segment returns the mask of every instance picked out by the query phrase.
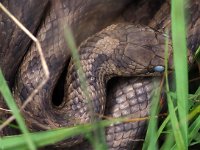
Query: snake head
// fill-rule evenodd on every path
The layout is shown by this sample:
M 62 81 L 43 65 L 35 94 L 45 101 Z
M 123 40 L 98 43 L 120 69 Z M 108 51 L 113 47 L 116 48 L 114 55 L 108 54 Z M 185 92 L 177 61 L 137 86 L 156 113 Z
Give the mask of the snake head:
M 128 33 L 127 40 L 128 42 L 125 48 L 124 53 L 125 56 L 131 59 L 133 66 L 132 68 L 136 68 L 135 69 L 136 76 L 138 74 L 153 74 L 157 72 L 163 72 L 165 69 L 165 48 L 166 50 L 165 42 L 167 37 L 164 34 L 156 32 L 153 30 L 147 27 L 143 28 L 139 28 L 135 31 L 130 33 Z M 166 57 L 168 57 L 168 70 L 172 70 L 173 68 L 172 51 L 172 47 L 171 42 L 169 39 L 168 49 L 168 53 Z

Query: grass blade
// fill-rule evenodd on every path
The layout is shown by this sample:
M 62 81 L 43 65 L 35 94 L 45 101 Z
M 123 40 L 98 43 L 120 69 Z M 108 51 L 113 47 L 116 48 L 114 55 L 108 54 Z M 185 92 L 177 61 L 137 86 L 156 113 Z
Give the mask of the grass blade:
M 172 37 L 173 47 L 174 51 L 173 52 L 175 72 L 176 92 L 177 96 L 177 103 L 178 113 L 180 125 L 181 135 L 179 132 L 178 137 L 180 138 L 175 138 L 177 142 L 178 147 L 185 150 L 188 145 L 188 126 L 187 122 L 188 106 L 188 76 L 187 55 L 186 38 L 185 15 L 184 8 L 186 1 L 184 0 L 173 0 L 171 1 L 172 7 L 171 11 L 172 29 Z M 174 109 L 171 100 L 169 100 L 169 105 L 171 109 Z M 175 119 L 174 112 L 173 113 L 173 119 Z M 175 125 L 177 125 L 178 122 L 176 121 Z M 179 145 L 182 144 L 184 145 Z
M 15 102 L 9 89 L 5 79 L 2 73 L 1 68 L 0 70 L 0 91 L 6 102 L 8 106 L 12 111 L 12 113 L 16 119 L 17 123 L 18 123 L 19 127 L 24 135 L 23 137 L 25 142 L 26 141 L 28 145 L 31 150 L 35 150 L 36 148 L 29 134 L 29 132 L 25 124 L 23 117 L 22 117 L 18 108 Z
M 37 133 L 30 133 L 30 136 L 31 138 L 34 142 L 37 147 L 40 147 L 56 143 L 56 142 L 61 141 L 70 137 L 72 137 L 81 134 L 85 135 L 90 132 L 94 130 L 96 125 L 94 124 L 85 124 L 83 125 L 78 125 L 73 127 L 67 128 L 60 128 L 52 130 L 36 132 Z M 7 136 L 2 138 L 1 141 L 1 145 L 4 150 L 13 149 L 20 149 L 18 150 L 24 149 L 28 149 L 26 142 L 23 135 L 16 135 L 14 136 Z M 102 128 L 103 128 L 110 125 L 111 124 L 116 123 L 123 120 L 116 119 L 112 119 L 114 120 L 104 120 L 99 122 L 98 125 Z
M 72 57 L 74 61 L 76 68 L 78 71 L 78 76 L 80 80 L 80 85 L 85 97 L 86 97 L 86 102 L 88 103 L 88 107 L 90 112 L 89 112 L 91 119 L 91 120 L 94 124 L 96 126 L 94 132 L 93 141 L 92 143 L 94 146 L 96 150 L 99 150 L 99 148 L 102 148 L 106 150 L 107 145 L 105 139 L 104 130 L 98 124 L 98 120 L 95 115 L 95 113 L 93 107 L 93 102 L 89 94 L 88 89 L 89 85 L 86 79 L 86 77 L 81 64 L 78 51 L 76 47 L 75 41 L 73 36 L 72 32 L 69 27 L 66 27 L 65 30 L 65 37 L 68 45 L 71 51 L 72 55 Z M 94 142 L 96 144 L 93 144 Z
M 159 83 L 154 82 L 154 87 L 159 87 L 157 88 L 156 88 L 153 95 L 154 95 L 151 103 L 150 116 L 149 124 L 148 127 L 145 139 L 145 143 L 143 144 L 143 148 L 142 148 L 143 150 L 147 149 L 152 150 L 158 149 L 157 140 L 157 136 L 156 138 L 155 134 L 157 130 L 158 118 L 154 117 L 158 115 L 159 109 L 160 96 L 162 87 L 163 86 L 159 86 Z M 162 81 L 161 84 L 162 85 Z
M 160 150 L 169 150 L 174 144 L 174 137 L 172 131 L 169 133 L 168 132 L 167 138 L 166 138 L 164 143 L 161 147 Z
M 169 88 L 168 74 L 168 70 L 166 69 L 165 69 L 165 73 L 166 87 L 167 100 L 169 115 L 172 128 L 173 133 L 177 144 L 178 149 L 184 149 L 184 141 L 183 141 L 179 125 L 178 119 L 176 115 L 175 109 L 171 96 Z M 168 38 L 166 38 L 166 42 L 165 55 L 165 68 L 167 68 L 168 68 L 168 46 L 167 48 L 168 42 Z M 164 143 L 164 146 L 162 147 L 166 148 L 167 146 L 171 146 L 167 148 L 169 149 L 171 147 L 172 141 L 170 143 L 168 142 Z M 167 138 L 171 137 L 172 136 L 170 133 Z M 173 138 L 169 138 L 171 139 Z
M 200 116 L 198 116 L 196 120 L 190 125 L 189 130 L 189 136 L 188 134 L 189 140 L 189 145 L 192 141 L 194 136 L 195 137 L 196 137 L 199 131 L 200 127 Z

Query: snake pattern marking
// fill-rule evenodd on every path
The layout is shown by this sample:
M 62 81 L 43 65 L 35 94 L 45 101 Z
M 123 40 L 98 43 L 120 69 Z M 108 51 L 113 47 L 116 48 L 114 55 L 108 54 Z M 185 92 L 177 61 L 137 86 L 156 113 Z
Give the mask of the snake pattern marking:
M 153 71 L 153 67 L 157 65 L 163 65 L 164 47 L 164 37 L 159 33 L 155 33 L 152 29 L 128 24 L 117 24 L 109 27 L 98 33 L 90 38 L 80 46 L 81 62 L 90 86 L 88 87 L 95 106 L 95 112 L 101 115 L 104 111 L 105 103 L 105 87 L 104 83 L 112 76 L 121 75 L 126 76 L 142 74 L 148 74 Z M 69 92 L 65 94 L 68 100 L 62 106 L 67 106 L 60 109 L 52 108 L 50 101 L 40 99 L 41 97 L 45 98 L 49 97 L 44 95 L 47 90 L 53 92 L 47 89 L 52 86 L 57 78 L 52 76 L 56 76 L 60 73 L 52 71 L 60 67 L 59 62 L 56 61 L 56 57 L 63 58 L 60 55 L 56 56 L 52 54 L 48 50 L 46 57 L 52 75 L 51 79 L 41 92 L 34 98 L 34 102 L 29 105 L 25 110 L 24 115 L 28 118 L 32 117 L 39 122 L 53 128 L 59 126 L 69 126 L 75 124 L 75 122 L 68 119 L 70 115 L 80 117 L 80 123 L 88 122 L 89 118 L 87 107 L 83 100 L 84 98 L 80 89 L 76 71 L 74 68 L 73 62 L 71 62 L 68 70 L 68 74 L 66 90 Z M 152 81 L 149 79 L 136 78 L 129 81 L 120 82 L 121 87 L 118 89 L 114 89 L 115 97 L 108 105 L 111 109 L 107 109 L 106 114 L 110 114 L 114 110 L 113 116 L 116 117 L 132 114 L 142 117 L 148 115 L 148 111 L 150 96 L 152 89 Z M 28 53 L 18 75 L 19 79 L 17 81 L 15 96 L 19 105 L 23 102 L 31 91 L 43 78 L 41 70 L 41 66 L 38 62 L 39 58 L 37 54 L 34 45 Z M 116 125 L 116 128 L 110 127 L 106 130 L 107 136 L 107 141 L 110 149 L 129 149 L 133 146 L 131 140 L 136 136 L 141 134 L 143 124 L 129 124 Z M 62 42 L 51 40 L 47 33 L 50 31 L 59 37 L 60 34 L 49 27 L 49 22 L 51 25 L 54 15 L 50 14 L 50 18 L 40 30 L 38 36 L 41 40 L 44 47 L 50 46 L 46 49 L 51 49 L 51 45 L 46 45 L 47 41 L 58 43 L 55 47 L 62 46 Z M 190 23 L 189 30 L 190 35 L 188 36 L 189 46 L 194 51 L 198 44 L 198 31 L 196 27 L 193 27 L 199 25 L 199 18 Z M 27 119 L 27 123 L 30 128 L 34 130 L 39 130 L 40 128 L 33 124 L 32 120 Z M 146 61 L 140 62 L 144 57 L 144 52 L 149 57 L 144 59 Z M 192 1 L 193 6 L 199 6 L 197 1 Z M 65 144 L 59 144 L 61 145 L 69 145 L 72 143 L 66 140 Z M 33 78 L 37 76 L 36 83 L 32 82 Z M 81 139 L 74 138 L 72 141 L 79 141 Z M 72 91 L 73 88 L 78 89 L 77 91 Z M 48 119 L 40 120 L 40 117 Z M 167 19 L 163 21 L 169 21 L 169 17 Z M 101 90 L 96 91 L 96 87 Z M 130 94 L 131 90 L 135 91 Z M 125 100 L 130 97 L 129 101 Z M 128 67 L 128 71 L 124 69 Z M 51 111 L 43 111 L 46 109 Z M 57 14 L 60 18 L 60 13 Z M 127 96 L 123 97 L 125 93 Z M 45 113 L 40 114 L 41 111 Z M 68 114 L 64 113 L 66 110 Z M 51 63 L 55 61 L 56 63 Z M 122 91 L 120 95 L 120 90 Z M 140 105 L 133 104 L 136 103 Z

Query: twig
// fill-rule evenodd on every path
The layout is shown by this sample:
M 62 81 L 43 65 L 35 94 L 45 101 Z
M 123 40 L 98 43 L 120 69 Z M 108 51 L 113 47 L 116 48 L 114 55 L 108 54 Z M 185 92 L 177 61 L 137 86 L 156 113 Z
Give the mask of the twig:
M 49 78 L 49 73 L 50 75 L 49 71 L 46 61 L 44 57 L 44 55 L 42 51 L 41 45 L 37 38 L 18 20 L 1 4 L 3 3 L 0 3 L 0 7 L 3 11 L 4 12 L 7 14 L 10 19 L 14 21 L 14 23 L 30 37 L 35 43 L 41 60 L 42 67 L 44 71 L 45 77 L 43 81 L 36 87 L 23 104 L 20 109 L 20 111 L 26 107 L 26 106 L 32 99 L 35 95 L 43 86 L 48 80 Z M 0 130 L 1 130 L 14 120 L 15 118 L 16 117 L 12 116 L 10 117 L 0 126 Z
M 12 111 L 8 109 L 0 108 L 0 111 L 11 112 L 12 112 Z

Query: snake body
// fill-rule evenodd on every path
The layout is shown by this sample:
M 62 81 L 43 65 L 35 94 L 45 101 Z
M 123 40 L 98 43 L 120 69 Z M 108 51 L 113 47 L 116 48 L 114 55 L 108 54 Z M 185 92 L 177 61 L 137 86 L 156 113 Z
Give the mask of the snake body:
M 1 2 L 31 31 L 35 34 L 38 34 L 38 38 L 42 44 L 43 49 L 49 49 L 49 47 L 55 47 L 58 40 L 60 44 L 60 50 L 62 50 L 64 59 L 56 63 L 61 68 L 57 68 L 57 74 L 62 68 L 62 64 L 68 61 L 70 57 L 70 53 L 65 42 L 63 34 L 64 27 L 61 27 L 62 21 L 70 26 L 74 29 L 76 36 L 77 45 L 80 41 L 101 29 L 112 22 L 115 18 L 119 15 L 126 5 L 130 3 L 130 0 L 118 0 L 113 9 L 113 0 L 107 0 L 103 1 L 99 0 L 79 0 L 78 2 L 74 2 L 70 0 L 63 0 L 58 3 L 54 0 L 53 1 L 45 0 L 34 2 L 31 0 L 28 1 L 16 0 L 9 2 L 6 0 Z M 23 57 L 30 46 L 30 39 L 1 11 L 2 18 L 1 16 L 0 36 L 1 40 L 0 63 L 1 68 L 4 74 L 6 79 L 11 87 L 13 86 L 13 82 L 15 78 L 18 67 L 21 62 Z M 0 104 L 2 108 L 7 107 L 1 97 L 1 102 Z M 10 130 L 5 130 L 3 134 L 9 134 Z M 1 118 L 5 118 L 5 114 L 1 113 L 0 112 Z M 105 22 L 101 22 L 102 18 L 103 18 Z M 13 38 L 10 43 L 10 38 Z M 58 6 L 61 9 L 57 9 Z M 84 33 L 82 32 L 84 28 Z M 52 34 L 54 34 L 53 38 Z
M 95 114 L 103 114 L 105 107 L 105 84 L 111 77 L 118 76 L 128 76 L 152 74 L 155 65 L 159 65 L 164 66 L 164 37 L 162 34 L 156 33 L 149 28 L 139 27 L 135 27 L 134 25 L 124 24 L 119 24 L 110 26 L 96 35 L 91 37 L 80 46 L 79 51 L 81 64 L 86 75 L 86 80 L 89 84 L 88 89 L 89 95 L 92 102 Z M 31 119 L 34 115 L 34 120 L 45 126 L 52 128 L 63 126 L 71 126 L 91 122 L 91 117 L 89 113 L 88 104 L 81 88 L 79 78 L 73 61 L 71 61 L 69 65 L 65 90 L 66 91 L 62 108 L 57 109 L 52 107 L 51 101 L 50 101 L 53 90 L 52 86 L 53 82 L 52 78 L 45 87 L 35 96 L 33 100 L 25 109 L 25 114 L 28 119 L 26 121 L 30 128 L 35 129 L 35 125 Z M 33 61 L 35 59 L 39 57 L 34 48 L 27 55 L 23 64 L 20 68 L 15 89 L 15 99 L 20 104 L 24 101 L 34 88 L 37 85 L 43 80 L 44 74 L 40 72 L 42 69 L 37 60 Z M 141 62 L 139 60 L 143 59 L 142 52 L 147 54 L 145 61 Z M 78 118 L 78 122 L 70 118 L 74 118 L 72 117 Z M 70 143 L 66 142 L 69 147 L 71 141 Z M 49 53 L 50 57 L 53 54 Z M 33 82 L 33 77 L 35 82 Z
M 99 114 L 103 114 L 105 110 L 105 84 L 112 76 L 134 76 L 139 75 L 154 74 L 153 68 L 158 65 L 164 66 L 163 60 L 164 56 L 164 36 L 160 33 L 154 31 L 150 28 L 123 23 L 110 26 L 83 42 L 79 49 L 81 63 L 86 74 L 86 78 L 89 84 L 88 90 L 94 106 L 95 113 Z M 60 9 L 64 12 L 56 12 L 53 4 L 50 13 L 42 27 L 38 33 L 38 37 L 42 44 L 47 62 L 50 69 L 51 76 L 49 81 L 39 93 L 35 96 L 33 101 L 27 106 L 23 112 L 27 122 L 28 127 L 33 130 L 43 130 L 45 126 L 49 128 L 55 128 L 61 126 L 72 126 L 78 124 L 86 123 L 91 121 L 88 109 L 88 103 L 84 101 L 85 98 L 81 89 L 78 76 L 74 64 L 73 60 L 71 60 L 66 81 L 65 94 L 66 99 L 60 107 L 53 107 L 50 99 L 53 92 L 53 88 L 63 67 L 69 56 L 67 49 L 67 45 L 64 44 L 63 35 L 62 36 L 63 29 L 58 26 L 64 21 L 71 25 L 77 39 L 78 44 L 92 33 L 86 33 L 80 36 L 82 29 L 86 28 L 88 24 L 84 24 L 89 20 L 82 19 L 87 16 L 81 17 L 77 20 L 73 20 L 74 14 L 77 10 L 72 11 L 66 10 L 70 4 L 75 8 L 76 4 L 65 1 L 61 1 Z M 152 88 L 152 83 L 151 79 L 135 78 L 131 80 L 124 79 L 123 82 L 118 83 L 118 88 L 114 88 L 113 92 L 117 94 L 109 96 L 113 100 L 108 102 L 106 113 L 114 117 L 125 116 L 123 115 L 133 114 L 137 117 L 143 117 L 148 115 L 150 95 Z M 15 98 L 20 106 L 31 92 L 43 79 L 44 75 L 36 49 L 33 45 L 25 57 L 17 77 L 15 89 Z M 133 139 L 138 137 L 142 132 L 145 121 L 138 123 L 127 123 L 109 127 L 106 131 L 109 149 L 121 149 L 119 148 L 130 149 L 133 145 Z M 189 42 L 189 47 L 194 52 L 199 44 L 198 35 L 199 16 L 192 20 L 189 26 L 190 35 L 188 36 Z M 76 137 L 60 144 L 60 146 L 69 146 L 82 141 L 82 137 Z M 89 28 L 94 33 L 111 22 L 111 20 L 97 29 Z M 192 6 L 198 6 L 195 10 L 199 10 L 199 1 L 192 0 Z M 87 4 L 91 7 L 85 7 L 87 10 L 93 6 L 102 6 L 92 2 Z M 80 119 L 77 121 L 69 119 L 74 116 Z M 94 11 L 88 13 L 90 19 Z M 77 25 L 83 24 L 83 26 L 77 29 Z M 82 3 L 76 5 L 78 9 L 83 3 Z M 60 23 L 58 22 L 63 16 L 64 18 Z M 47 95 L 46 91 L 48 91 L 52 94 Z M 159 10 L 157 14 L 163 14 Z M 197 13 L 190 11 L 195 15 Z M 163 21 L 169 21 L 169 18 Z M 156 19 L 160 18 L 155 15 Z M 37 123 L 33 123 L 35 119 Z M 93 20 L 98 20 L 98 17 Z

